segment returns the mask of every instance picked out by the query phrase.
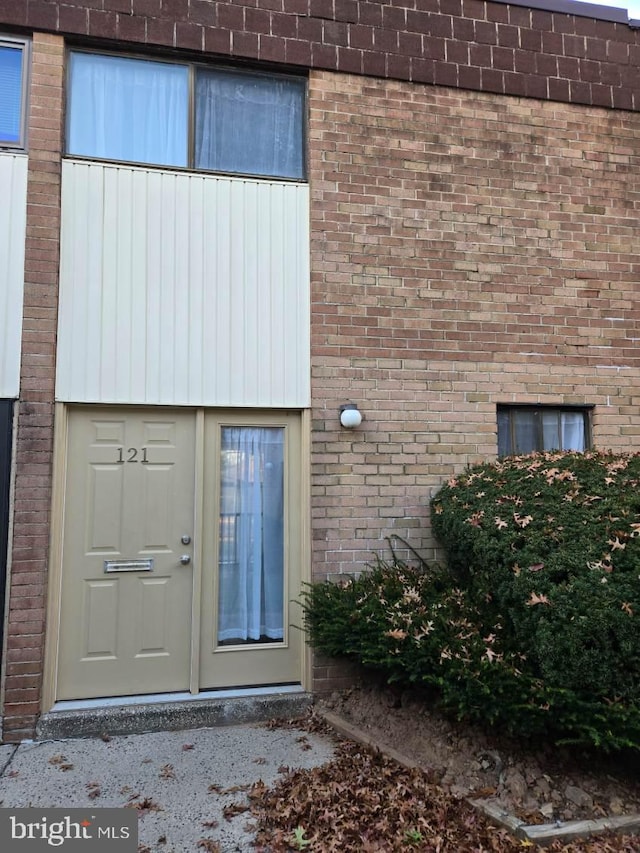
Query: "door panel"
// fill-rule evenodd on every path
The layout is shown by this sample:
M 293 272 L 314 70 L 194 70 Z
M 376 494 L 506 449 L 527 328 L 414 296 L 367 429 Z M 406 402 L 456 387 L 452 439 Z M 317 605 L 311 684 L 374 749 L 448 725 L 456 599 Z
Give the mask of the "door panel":
M 182 565 L 179 558 L 192 547 L 181 544 L 181 536 L 194 536 L 195 416 L 192 412 L 115 409 L 72 409 L 69 416 L 58 686 L 58 699 L 110 696 L 188 689 L 191 646 L 192 565 Z
M 87 616 L 84 622 L 85 633 L 84 642 L 84 658 L 116 659 L 117 651 L 117 617 L 118 613 L 117 602 L 118 589 L 115 580 L 101 581 L 84 581 L 84 608 Z
M 300 423 L 297 414 L 227 416 L 208 412 L 205 421 L 205 456 L 202 596 L 201 689 L 299 683 L 301 678 L 303 640 L 299 604 L 301 554 Z

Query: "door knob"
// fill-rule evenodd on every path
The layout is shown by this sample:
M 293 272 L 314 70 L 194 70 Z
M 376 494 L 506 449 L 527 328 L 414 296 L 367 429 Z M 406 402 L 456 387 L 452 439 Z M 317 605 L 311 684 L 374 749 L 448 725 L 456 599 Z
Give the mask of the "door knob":
M 189 554 L 184 554 L 179 558 L 179 562 L 183 565 L 187 565 L 191 562 L 191 558 Z

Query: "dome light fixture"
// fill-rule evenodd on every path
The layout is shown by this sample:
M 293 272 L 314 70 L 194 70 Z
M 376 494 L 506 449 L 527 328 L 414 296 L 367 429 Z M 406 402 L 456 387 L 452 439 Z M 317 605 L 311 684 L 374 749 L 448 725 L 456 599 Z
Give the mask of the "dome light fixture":
M 350 403 L 340 406 L 340 422 L 342 426 L 347 429 L 353 429 L 359 426 L 362 422 L 362 415 L 355 403 Z

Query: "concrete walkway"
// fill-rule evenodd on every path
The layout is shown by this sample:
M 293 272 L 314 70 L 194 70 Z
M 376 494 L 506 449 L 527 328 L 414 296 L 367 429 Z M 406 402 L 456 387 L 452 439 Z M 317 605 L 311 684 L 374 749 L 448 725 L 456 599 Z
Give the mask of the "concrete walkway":
M 207 850 L 197 843 L 204 838 L 217 841 L 223 853 L 252 850 L 253 834 L 246 827 L 252 821 L 247 811 L 226 819 L 223 810 L 236 803 L 246 803 L 246 788 L 261 778 L 268 787 L 277 781 L 281 767 L 310 768 L 328 762 L 333 754 L 333 744 L 328 738 L 291 728 L 269 728 L 262 724 L 223 727 L 96 738 L 53 740 L 0 746 L 0 807 L 56 807 L 69 808 L 138 807 L 140 850 L 167 853 Z

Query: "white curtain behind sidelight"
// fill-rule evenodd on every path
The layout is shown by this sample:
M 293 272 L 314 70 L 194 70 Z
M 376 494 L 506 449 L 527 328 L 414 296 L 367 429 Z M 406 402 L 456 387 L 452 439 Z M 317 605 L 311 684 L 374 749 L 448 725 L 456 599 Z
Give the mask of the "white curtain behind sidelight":
M 171 166 L 188 166 L 188 67 L 160 62 L 84 53 L 71 53 L 67 143 L 67 153 L 89 157 Z
M 302 179 L 304 173 L 303 154 L 303 141 L 304 81 L 266 77 L 260 75 L 198 69 L 196 76 L 195 97 L 195 165 L 197 169 Z
M 276 641 L 283 639 L 284 559 L 284 428 L 227 427 L 222 429 L 219 570 L 218 643 L 267 640 Z

